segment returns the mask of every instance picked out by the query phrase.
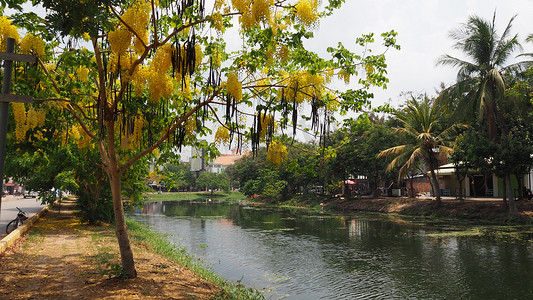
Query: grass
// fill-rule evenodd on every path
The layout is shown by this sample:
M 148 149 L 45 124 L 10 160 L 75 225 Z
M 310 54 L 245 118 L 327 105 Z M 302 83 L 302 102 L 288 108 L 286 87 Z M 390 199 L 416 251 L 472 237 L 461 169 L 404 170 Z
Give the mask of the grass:
M 145 202 L 150 202 L 173 201 L 186 201 L 199 200 L 214 199 L 218 199 L 235 202 L 246 198 L 243 194 L 237 191 L 227 193 L 223 192 L 213 192 L 215 193 L 207 192 L 176 192 L 154 193 L 149 193 L 145 194 L 146 199 Z
M 240 284 L 232 284 L 203 266 L 193 257 L 188 254 L 184 248 L 180 248 L 165 239 L 163 234 L 151 230 L 144 227 L 139 223 L 130 219 L 126 219 L 131 239 L 135 241 L 143 244 L 150 248 L 156 253 L 161 255 L 190 269 L 203 278 L 214 283 L 219 286 L 223 291 L 219 294 L 215 295 L 214 299 L 265 299 L 260 291 L 246 287 Z

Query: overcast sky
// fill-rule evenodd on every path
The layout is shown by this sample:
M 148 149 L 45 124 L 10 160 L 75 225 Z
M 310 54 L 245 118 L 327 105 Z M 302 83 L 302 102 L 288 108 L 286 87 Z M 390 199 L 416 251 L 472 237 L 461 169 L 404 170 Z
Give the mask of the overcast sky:
M 387 53 L 388 69 L 390 82 L 386 91 L 376 91 L 374 103 L 379 104 L 390 102 L 394 106 L 404 102 L 405 98 L 398 95 L 403 91 L 411 91 L 435 95 L 435 89 L 442 82 L 449 85 L 455 81 L 457 70 L 449 66 L 434 66 L 439 56 L 446 54 L 461 56 L 461 52 L 452 49 L 453 41 L 448 37 L 449 32 L 457 28 L 473 14 L 490 21 L 496 10 L 496 27 L 500 34 L 511 18 L 517 15 L 513 23 L 512 34 L 518 34 L 526 52 L 533 52 L 533 43 L 524 43 L 525 37 L 533 32 L 533 0 L 509 0 L 505 1 L 489 0 L 369 0 L 365 1 L 347 0 L 345 4 L 331 16 L 321 22 L 320 27 L 315 33 L 315 40 L 306 44 L 326 56 L 325 45 L 335 46 L 339 40 L 349 49 L 356 49 L 355 38 L 370 32 L 379 33 L 393 29 L 398 33 L 398 43 L 401 47 L 400 51 L 391 50 Z

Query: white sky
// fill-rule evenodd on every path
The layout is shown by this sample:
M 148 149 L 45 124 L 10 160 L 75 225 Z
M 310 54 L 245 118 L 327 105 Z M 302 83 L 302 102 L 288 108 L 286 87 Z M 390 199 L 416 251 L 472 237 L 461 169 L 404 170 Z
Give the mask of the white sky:
M 387 91 L 376 90 L 374 103 L 378 105 L 389 102 L 396 107 L 406 99 L 398 95 L 402 92 L 409 91 L 434 95 L 441 82 L 450 85 L 455 81 L 457 70 L 449 66 L 434 66 L 440 55 L 447 54 L 460 57 L 460 52 L 452 48 L 454 42 L 448 37 L 449 32 L 456 29 L 473 14 L 491 21 L 496 10 L 496 28 L 500 34 L 513 16 L 517 15 L 513 23 L 512 34 L 518 34 L 525 52 L 533 52 L 533 43 L 525 43 L 523 39 L 533 32 L 533 0 L 509 0 L 505 1 L 491 0 L 372 0 L 364 1 L 346 0 L 345 4 L 330 17 L 322 21 L 320 27 L 315 33 L 315 40 L 306 44 L 326 56 L 326 46 L 336 46 L 339 40 L 349 49 L 356 49 L 355 38 L 373 31 L 378 37 L 380 33 L 394 29 L 398 34 L 397 41 L 401 47 L 401 51 L 391 50 L 387 53 L 389 83 Z

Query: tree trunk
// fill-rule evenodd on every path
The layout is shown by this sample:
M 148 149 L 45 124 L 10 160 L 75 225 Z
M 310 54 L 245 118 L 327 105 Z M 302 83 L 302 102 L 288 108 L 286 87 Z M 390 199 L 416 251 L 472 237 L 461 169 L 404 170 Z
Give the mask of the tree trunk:
M 410 180 L 410 198 L 414 199 L 416 196 L 415 197 L 414 184 L 414 179 L 411 175 Z
M 510 174 L 506 174 L 505 177 L 506 190 L 507 194 L 508 202 L 508 211 L 510 215 L 518 215 L 518 211 L 514 198 L 514 196 L 511 184 L 511 178 Z
M 459 196 L 460 203 L 464 203 L 465 202 L 463 192 L 463 188 L 462 188 L 464 180 L 465 180 L 466 176 L 459 176 L 457 177 L 461 179 L 458 180 L 459 184 L 459 193 L 458 198 Z
M 121 262 L 124 274 L 129 278 L 133 278 L 137 276 L 137 274 L 134 263 L 133 254 L 130 243 L 128 230 L 125 222 L 124 209 L 122 201 L 121 184 L 121 174 L 114 142 L 115 135 L 113 119 L 106 122 L 107 140 L 107 152 L 103 143 L 99 143 L 99 148 L 101 155 L 109 180 L 112 193 L 113 207 L 114 211 L 116 232 L 121 258 Z
M 440 190 L 440 186 L 437 179 L 434 169 L 435 168 L 431 168 L 431 178 L 433 183 L 432 186 L 434 187 L 436 198 L 437 207 L 440 207 L 442 203 L 441 200 Z
M 122 202 L 121 187 L 121 178 L 119 172 L 114 172 L 110 177 L 110 183 L 112 192 L 113 204 L 115 218 L 116 234 L 118 241 L 120 251 L 122 268 L 125 274 L 128 278 L 133 278 L 137 276 L 137 274 L 134 263 L 133 254 L 130 244 L 129 233 L 125 221 L 124 210 Z
M 503 179 L 503 200 L 504 208 L 507 209 L 509 208 L 507 200 L 507 195 L 508 195 L 507 191 L 508 191 L 507 181 L 508 181 L 506 176 L 504 176 Z
M 524 184 L 522 176 L 518 174 L 514 174 L 515 178 L 517 179 L 518 185 L 518 200 L 520 201 L 524 200 L 524 193 L 525 187 L 524 189 Z

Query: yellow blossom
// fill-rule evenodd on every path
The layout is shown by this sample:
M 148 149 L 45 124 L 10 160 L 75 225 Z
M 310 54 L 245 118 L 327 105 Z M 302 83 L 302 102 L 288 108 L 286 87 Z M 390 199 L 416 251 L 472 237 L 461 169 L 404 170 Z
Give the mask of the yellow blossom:
M 40 57 L 43 57 L 45 53 L 45 48 L 43 40 L 39 37 L 30 33 L 25 35 L 20 44 L 20 47 L 22 51 L 22 53 L 27 54 L 31 54 L 32 52 L 36 54 Z
M 242 100 L 242 84 L 239 82 L 237 73 L 233 71 L 228 74 L 228 75 L 226 87 L 229 94 L 235 98 L 237 102 L 243 101 Z
M 338 72 L 338 78 L 342 80 L 347 84 L 349 84 L 350 80 L 350 75 L 346 70 L 342 69 Z
M 6 49 L 7 38 L 11 38 L 15 39 L 15 44 L 19 43 L 20 39 L 17 29 L 12 23 L 6 16 L 0 16 L 0 51 L 5 51 Z
M 88 80 L 89 69 L 87 67 L 83 66 L 79 66 L 77 69 L 77 76 L 79 80 L 83 82 L 87 82 Z
M 230 135 L 228 129 L 224 126 L 219 126 L 215 134 L 214 142 L 219 145 L 225 144 L 229 144 L 230 139 Z
M 299 0 L 295 6 L 296 14 L 296 19 L 303 25 L 309 28 L 315 26 L 318 21 L 318 17 L 317 13 L 319 4 L 317 0 Z
M 273 164 L 277 166 L 279 166 L 281 163 L 286 161 L 288 156 L 288 152 L 286 146 L 284 146 L 281 142 L 273 141 L 272 141 L 269 146 L 267 154 L 267 160 Z

